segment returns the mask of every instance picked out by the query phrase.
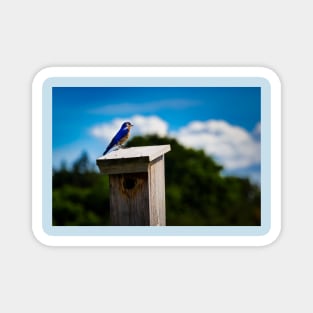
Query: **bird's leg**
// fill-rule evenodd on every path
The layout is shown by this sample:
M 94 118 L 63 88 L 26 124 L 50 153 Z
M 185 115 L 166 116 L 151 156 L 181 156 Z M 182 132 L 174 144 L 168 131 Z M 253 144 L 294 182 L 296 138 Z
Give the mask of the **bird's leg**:
M 120 149 L 120 146 L 118 144 L 115 149 L 112 151 L 116 151 Z
M 125 147 L 121 144 L 120 143 L 117 147 L 117 150 L 122 149 Z

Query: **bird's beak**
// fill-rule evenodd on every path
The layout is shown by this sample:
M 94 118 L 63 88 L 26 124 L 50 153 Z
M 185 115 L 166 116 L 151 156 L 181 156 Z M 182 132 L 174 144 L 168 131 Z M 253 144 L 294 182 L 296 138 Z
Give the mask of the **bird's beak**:
M 131 124 L 129 125 L 132 127 L 135 125 Z

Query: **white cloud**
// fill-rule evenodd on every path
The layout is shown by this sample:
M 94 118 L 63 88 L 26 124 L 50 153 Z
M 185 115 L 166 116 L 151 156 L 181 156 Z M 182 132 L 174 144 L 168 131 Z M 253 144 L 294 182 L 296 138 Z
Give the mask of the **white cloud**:
M 222 120 L 209 120 L 204 122 L 200 121 L 193 121 L 184 127 L 180 128 L 177 132 L 170 133 L 169 135 L 176 138 L 183 145 L 197 149 L 203 149 L 209 155 L 215 158 L 215 160 L 221 164 L 227 169 L 232 170 L 244 168 L 260 163 L 260 142 L 256 135 L 260 133 L 260 124 L 256 125 L 255 130 L 251 133 L 247 132 L 244 128 L 232 125 Z M 132 136 L 139 135 L 156 134 L 163 136 L 168 134 L 168 123 L 157 116 L 147 116 L 135 115 L 127 119 L 115 119 L 108 123 L 94 126 L 91 130 L 92 135 L 105 141 L 109 142 L 118 130 L 123 122 L 128 120 L 134 124 L 131 132 Z
M 252 133 L 255 139 L 260 140 L 261 136 L 261 123 L 259 123 L 261 122 L 257 123 Z
M 135 115 L 127 119 L 121 119 L 119 118 L 115 119 L 109 123 L 106 123 L 99 125 L 94 126 L 91 130 L 91 134 L 96 137 L 102 139 L 109 142 L 120 128 L 123 122 L 130 121 L 134 126 L 131 131 L 132 136 L 138 135 L 157 134 L 160 136 L 165 136 L 167 133 L 168 125 L 165 121 L 160 118 L 156 116 L 149 116 L 147 117 L 139 115 Z
M 244 168 L 260 162 L 260 142 L 254 138 L 251 134 L 241 127 L 231 125 L 225 121 L 219 120 L 209 120 L 205 122 L 194 121 L 190 123 L 185 127 L 181 128 L 174 136 L 183 144 L 187 146 L 199 149 L 203 149 L 208 155 L 211 155 L 226 168 L 229 169 Z
M 261 122 L 257 123 L 253 131 L 254 134 L 256 135 L 260 135 L 261 131 L 261 123 L 259 123 Z

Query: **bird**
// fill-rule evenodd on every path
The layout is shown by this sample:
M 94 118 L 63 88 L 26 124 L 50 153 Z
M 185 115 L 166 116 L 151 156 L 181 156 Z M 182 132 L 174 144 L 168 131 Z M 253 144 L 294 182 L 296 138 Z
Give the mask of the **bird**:
M 130 133 L 130 130 L 134 125 L 130 123 L 132 122 L 124 122 L 119 130 L 113 138 L 103 153 L 103 156 L 111 149 L 115 146 L 118 146 L 118 148 L 122 147 L 122 144 L 126 142 L 129 137 Z

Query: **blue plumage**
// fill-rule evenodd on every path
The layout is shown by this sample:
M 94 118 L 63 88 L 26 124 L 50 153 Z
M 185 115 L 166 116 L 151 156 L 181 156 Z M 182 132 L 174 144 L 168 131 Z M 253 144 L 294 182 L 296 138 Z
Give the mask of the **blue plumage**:
M 117 146 L 121 147 L 122 144 L 128 139 L 130 134 L 130 130 L 133 125 L 129 122 L 124 122 L 121 127 L 120 129 L 113 138 L 107 147 L 103 154 L 104 155 L 111 149 L 115 146 Z

